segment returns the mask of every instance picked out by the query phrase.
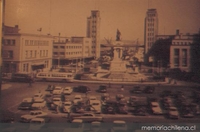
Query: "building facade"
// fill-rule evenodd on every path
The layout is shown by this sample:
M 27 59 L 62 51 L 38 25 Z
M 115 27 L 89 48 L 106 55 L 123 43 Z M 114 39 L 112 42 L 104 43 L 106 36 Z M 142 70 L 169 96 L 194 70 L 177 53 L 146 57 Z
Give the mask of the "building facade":
M 183 71 L 190 72 L 191 72 L 191 63 L 192 65 L 191 61 L 192 57 L 191 56 L 193 40 L 194 40 L 194 36 L 192 35 L 186 35 L 178 34 L 180 35 L 176 35 L 172 41 L 172 43 L 170 47 L 170 68 L 178 68 Z
M 87 18 L 87 37 L 88 37 L 92 39 L 91 42 L 92 40 L 92 48 L 91 52 L 93 56 L 97 59 L 100 57 L 100 19 L 101 21 L 100 15 L 100 11 L 96 10 L 92 10 L 94 11 L 91 11 L 91 16 Z
M 81 37 L 73 37 L 69 38 L 63 38 L 63 41 L 54 41 L 53 46 L 53 65 L 58 65 L 58 66 L 62 65 L 66 65 L 74 61 L 82 60 L 86 58 L 90 58 L 92 57 L 91 48 L 91 38 Z M 67 41 L 64 41 L 65 40 Z
M 146 13 L 145 21 L 144 36 L 145 53 L 146 54 L 147 54 L 149 50 L 155 42 L 156 40 L 156 35 L 158 35 L 158 17 L 157 10 L 155 9 L 148 9 L 148 11 Z
M 52 43 L 53 38 L 52 36 L 44 35 L 28 34 L 20 33 L 6 33 L 6 31 L 3 37 L 2 46 L 3 51 L 2 55 L 3 59 L 3 71 L 7 73 L 16 73 L 20 72 L 27 73 L 32 73 L 36 72 L 40 70 L 48 70 L 51 68 L 52 64 Z

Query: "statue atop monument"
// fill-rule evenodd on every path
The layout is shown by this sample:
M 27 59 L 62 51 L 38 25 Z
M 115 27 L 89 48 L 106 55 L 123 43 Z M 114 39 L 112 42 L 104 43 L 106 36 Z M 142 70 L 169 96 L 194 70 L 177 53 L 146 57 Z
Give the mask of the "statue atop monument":
M 116 41 L 121 41 L 121 34 L 119 30 L 117 29 L 116 37 Z

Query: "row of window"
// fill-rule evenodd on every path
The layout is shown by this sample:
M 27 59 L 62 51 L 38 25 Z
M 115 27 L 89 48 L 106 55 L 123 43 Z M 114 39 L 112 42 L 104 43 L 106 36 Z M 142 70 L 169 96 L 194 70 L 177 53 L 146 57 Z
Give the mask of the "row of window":
M 40 57 L 47 57 L 48 55 L 48 50 L 40 50 L 39 52 L 36 50 L 26 50 L 25 53 L 25 58 L 36 58 L 38 53 Z
M 154 36 L 154 33 L 148 33 L 148 36 Z
M 173 42 L 174 45 L 187 45 L 191 44 L 191 42 Z
M 11 59 L 15 56 L 13 56 L 13 51 L 11 50 L 3 50 L 2 53 L 2 57 L 4 58 Z
M 82 54 L 82 52 L 80 51 L 78 52 L 66 52 L 67 55 L 71 55 Z M 64 55 L 65 55 L 65 52 L 53 52 L 53 55 L 59 55 L 57 54 Z
M 2 39 L 2 44 L 5 46 L 15 46 L 16 40 L 14 39 Z
M 81 49 L 83 47 L 81 46 L 66 46 L 67 49 Z M 64 49 L 66 47 L 64 46 L 53 46 L 54 49 L 58 49 L 59 48 Z
M 148 28 L 148 31 L 154 31 L 154 28 Z
M 180 58 L 174 58 L 174 65 L 175 67 L 179 67 L 180 65 Z M 182 62 L 181 66 L 183 67 L 187 67 L 188 66 L 187 62 L 187 58 L 182 58 L 181 61 Z
M 28 72 L 29 71 L 28 67 L 29 69 L 29 63 L 24 63 L 23 66 L 23 70 L 22 68 L 23 72 Z
M 39 40 L 25 40 L 25 45 L 28 46 L 48 46 L 49 45 L 49 41 Z
M 152 26 L 153 28 L 154 24 L 155 23 L 148 23 L 148 26 Z
M 148 40 L 149 41 L 154 41 L 154 38 L 149 37 Z

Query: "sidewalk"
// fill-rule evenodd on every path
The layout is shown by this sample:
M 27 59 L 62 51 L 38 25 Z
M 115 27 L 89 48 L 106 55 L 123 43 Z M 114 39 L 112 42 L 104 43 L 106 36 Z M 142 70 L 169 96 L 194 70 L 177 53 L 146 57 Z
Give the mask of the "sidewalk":
M 2 84 L 1 89 L 2 90 L 4 90 L 9 88 L 13 85 L 9 84 Z

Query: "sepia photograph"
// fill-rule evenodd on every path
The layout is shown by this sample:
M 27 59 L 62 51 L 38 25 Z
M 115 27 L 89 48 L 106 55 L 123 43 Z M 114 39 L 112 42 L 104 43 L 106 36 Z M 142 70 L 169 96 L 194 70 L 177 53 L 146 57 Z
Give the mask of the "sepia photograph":
M 1 44 L 0 49 L 0 128 L 2 132 L 104 132 L 173 132 L 178 131 L 183 132 L 187 131 L 200 132 L 200 0 L 0 0 L 0 29 L 1 27 L 0 40 Z

